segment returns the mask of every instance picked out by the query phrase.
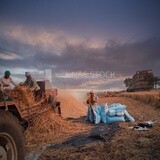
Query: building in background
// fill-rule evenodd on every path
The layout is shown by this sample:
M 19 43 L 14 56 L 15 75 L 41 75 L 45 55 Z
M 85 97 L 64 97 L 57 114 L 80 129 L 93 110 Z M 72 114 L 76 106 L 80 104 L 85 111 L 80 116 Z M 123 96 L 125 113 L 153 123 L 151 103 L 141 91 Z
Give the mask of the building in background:
M 127 91 L 138 91 L 149 90 L 154 89 L 155 84 L 155 80 L 156 78 L 153 73 L 152 70 L 140 70 L 142 71 L 137 71 L 135 75 L 131 78 L 127 78 L 124 82 L 127 88 Z

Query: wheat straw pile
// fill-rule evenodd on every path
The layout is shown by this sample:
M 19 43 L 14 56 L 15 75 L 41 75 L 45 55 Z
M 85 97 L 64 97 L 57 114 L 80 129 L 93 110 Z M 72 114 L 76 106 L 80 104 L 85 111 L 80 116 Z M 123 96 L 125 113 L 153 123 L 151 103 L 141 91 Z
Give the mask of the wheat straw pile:
M 77 123 L 75 124 L 69 122 L 62 118 L 57 116 L 50 107 L 46 107 L 47 105 L 48 104 L 43 104 L 39 105 L 38 104 L 39 108 L 48 108 L 45 112 L 35 117 L 34 117 L 32 122 L 27 129 L 24 134 L 25 137 L 26 147 L 28 150 L 32 150 L 42 146 L 49 143 L 60 143 L 64 140 L 76 134 L 83 133 L 81 132 L 87 131 L 87 130 L 84 124 Z M 17 102 L 19 107 L 22 109 L 26 109 L 32 106 L 36 103 L 34 95 L 27 87 L 23 86 L 18 86 L 6 94 L 7 96 L 13 99 Z M 84 115 L 85 111 L 81 108 L 79 107 L 83 106 L 84 108 L 83 104 L 70 95 L 66 95 L 68 94 L 63 92 L 62 93 L 59 97 L 60 100 L 63 105 L 62 114 L 64 113 L 64 115 L 68 115 L 68 117 L 74 117 L 74 115 L 79 116 Z
M 12 90 L 11 91 L 6 93 L 7 96 L 15 100 L 19 105 L 19 107 L 22 107 L 23 109 L 29 107 L 37 102 L 35 102 L 35 96 L 34 98 L 33 92 L 32 92 L 27 88 L 29 87 L 22 86 L 18 86 L 16 87 Z
M 79 134 L 83 132 L 87 132 L 87 129 L 85 125 L 84 124 L 76 123 L 71 123 L 65 120 L 54 113 L 52 109 L 51 109 L 36 117 L 33 121 L 32 126 L 29 126 L 24 135 L 25 135 L 26 146 L 28 150 L 32 150 L 40 147 L 46 144 L 51 144 L 51 143 L 55 144 L 56 143 L 60 143 L 65 140 L 69 138 L 74 135 Z

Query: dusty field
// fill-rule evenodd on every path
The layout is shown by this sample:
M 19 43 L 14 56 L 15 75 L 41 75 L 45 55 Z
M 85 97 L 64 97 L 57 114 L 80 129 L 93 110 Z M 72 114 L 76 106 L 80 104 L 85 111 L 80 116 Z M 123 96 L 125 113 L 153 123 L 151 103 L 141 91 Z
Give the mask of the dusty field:
M 156 110 L 153 106 L 147 105 L 141 102 L 125 97 L 109 97 L 107 98 L 101 98 L 99 103 L 107 102 L 108 104 L 113 103 L 121 103 L 127 105 L 127 111 L 137 120 L 134 124 L 128 122 L 110 125 L 104 124 L 95 125 L 85 121 L 84 112 L 86 112 L 86 108 L 81 109 L 76 112 L 76 104 L 68 103 L 71 104 L 64 110 L 67 112 L 66 117 L 74 117 L 63 121 L 62 125 L 59 129 L 60 134 L 56 133 L 56 138 L 48 138 L 48 142 L 54 144 L 46 149 L 44 153 L 39 157 L 39 160 L 74 160 L 78 159 L 83 160 L 105 160 L 109 159 L 122 160 L 122 159 L 126 160 L 130 159 L 139 160 L 156 160 L 160 159 L 160 110 L 158 109 Z M 135 131 L 128 128 L 139 122 L 146 121 L 149 120 L 156 121 L 152 129 L 148 131 Z M 39 130 L 41 133 L 41 137 L 45 131 L 45 137 L 47 137 L 47 134 L 51 137 L 54 137 L 54 133 L 50 133 L 43 130 Z M 31 130 L 34 134 L 34 126 L 32 126 Z M 47 138 L 46 138 L 43 144 L 47 142 Z M 74 118 L 75 113 L 78 118 Z M 28 142 L 28 144 L 32 145 L 32 142 Z M 61 127 L 67 130 L 61 130 Z M 74 107 L 74 111 L 75 112 L 70 108 Z M 66 103 L 64 103 L 64 108 Z M 33 142 L 35 146 L 35 142 L 33 141 Z
M 123 160 L 159 160 L 160 158 L 160 108 L 157 109 L 151 105 L 146 104 L 141 102 L 137 99 L 136 100 L 128 97 L 114 97 L 100 98 L 99 101 L 100 104 L 106 102 L 109 104 L 114 103 L 118 103 L 125 104 L 129 113 L 137 120 L 133 123 L 128 122 L 109 125 L 105 124 L 99 124 L 97 125 L 86 122 L 86 115 L 87 107 L 67 92 L 61 91 L 59 93 L 58 100 L 61 101 L 62 106 L 62 114 L 63 118 L 61 118 L 56 115 L 50 110 L 49 110 L 35 119 L 32 124 L 25 133 L 27 151 L 34 151 L 36 150 L 39 155 L 43 152 L 43 154 L 37 159 L 42 160 L 78 160 Z M 133 126 L 139 122 L 149 121 L 147 120 L 151 120 L 155 122 L 152 128 L 148 131 L 137 131 L 129 129 L 129 127 Z M 47 144 L 52 144 L 45 149 L 44 153 L 43 151 L 43 147 Z M 32 153 L 32 157 L 30 160 L 34 158 Z

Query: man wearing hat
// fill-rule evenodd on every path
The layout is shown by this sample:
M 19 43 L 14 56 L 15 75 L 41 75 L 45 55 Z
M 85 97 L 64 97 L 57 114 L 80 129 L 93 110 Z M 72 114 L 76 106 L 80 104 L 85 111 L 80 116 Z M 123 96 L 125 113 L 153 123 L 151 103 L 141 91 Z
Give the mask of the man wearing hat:
M 11 88 L 11 84 L 15 85 L 13 86 L 17 86 L 17 85 L 12 79 L 10 75 L 11 75 L 10 71 L 5 71 L 4 74 L 4 78 L 3 76 L 0 80 L 1 91 L 5 90 L 9 90 L 13 89 Z
M 97 105 L 98 99 L 98 98 L 94 93 L 92 90 L 90 93 L 89 91 L 89 96 L 87 100 L 87 104 L 89 104 L 89 105 L 93 106 Z
M 93 91 L 91 91 L 90 93 L 89 91 L 89 96 L 86 103 L 87 103 L 91 111 L 92 122 L 94 122 L 94 111 L 93 110 L 94 106 L 96 106 L 98 101 L 98 97 L 95 95 Z
M 31 91 L 38 91 L 40 88 L 35 79 L 33 78 L 32 77 L 30 73 L 31 72 L 25 72 L 26 79 L 24 83 L 21 84 L 28 86 Z

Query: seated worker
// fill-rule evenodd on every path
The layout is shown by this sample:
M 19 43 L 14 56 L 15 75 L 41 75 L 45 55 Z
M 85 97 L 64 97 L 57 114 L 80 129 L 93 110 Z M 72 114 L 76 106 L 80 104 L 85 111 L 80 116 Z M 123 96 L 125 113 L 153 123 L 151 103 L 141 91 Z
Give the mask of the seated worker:
M 26 79 L 25 82 L 19 84 L 21 85 L 25 85 L 29 87 L 30 91 L 36 91 L 40 90 L 40 88 L 36 81 L 35 79 L 34 81 L 34 77 L 33 79 L 31 75 L 29 72 L 25 72 Z
M 94 93 L 92 90 L 89 94 L 89 96 L 87 100 L 87 103 L 91 110 L 92 122 L 94 122 L 94 113 L 93 108 L 96 104 L 97 106 L 98 98 Z
M 11 75 L 10 71 L 5 71 L 4 73 L 4 77 L 0 78 L 0 84 L 1 88 L 0 86 L 1 91 L 7 90 L 11 90 L 12 88 L 11 89 L 11 84 L 15 85 L 13 86 L 17 86 L 17 85 L 12 79 L 10 76 Z

